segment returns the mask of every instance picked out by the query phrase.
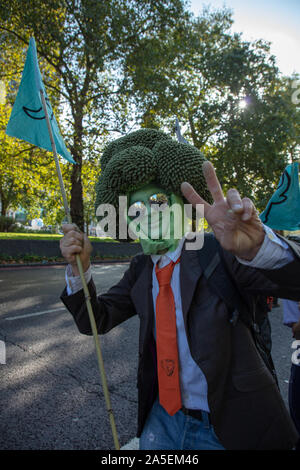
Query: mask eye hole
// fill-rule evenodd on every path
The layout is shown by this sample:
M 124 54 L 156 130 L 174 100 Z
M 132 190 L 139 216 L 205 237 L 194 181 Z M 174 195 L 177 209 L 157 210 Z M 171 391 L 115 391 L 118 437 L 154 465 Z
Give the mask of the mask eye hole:
M 149 201 L 149 202 L 151 209 L 158 211 L 162 211 L 167 208 L 169 203 L 167 195 L 163 193 L 157 193 L 150 196 Z
M 130 206 L 128 211 L 128 215 L 131 220 L 134 220 L 140 216 L 143 217 L 147 214 L 147 210 L 145 204 L 141 201 L 136 201 Z

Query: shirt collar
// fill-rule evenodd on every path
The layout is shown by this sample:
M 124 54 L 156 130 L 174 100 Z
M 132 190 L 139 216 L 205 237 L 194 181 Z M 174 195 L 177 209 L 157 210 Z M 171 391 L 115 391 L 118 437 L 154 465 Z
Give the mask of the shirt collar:
M 176 262 L 177 260 L 180 256 L 182 251 L 183 245 L 185 241 L 185 237 L 183 237 L 179 242 L 179 243 L 176 249 L 172 251 L 169 251 L 165 253 L 160 255 L 160 254 L 151 255 L 151 258 L 155 266 L 158 262 L 159 263 L 161 267 L 165 266 L 171 262 L 171 261 Z

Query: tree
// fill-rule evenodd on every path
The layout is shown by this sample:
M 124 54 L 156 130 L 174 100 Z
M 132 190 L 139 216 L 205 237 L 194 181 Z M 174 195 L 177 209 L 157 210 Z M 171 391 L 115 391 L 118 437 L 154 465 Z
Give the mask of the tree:
M 222 177 L 224 185 L 227 189 L 231 185 L 238 187 L 242 193 L 250 196 L 260 210 L 264 209 L 268 201 L 275 190 L 281 175 L 286 165 L 299 157 L 299 125 L 300 111 L 291 101 L 291 88 L 285 79 L 275 78 L 270 87 L 266 87 L 258 93 L 248 94 L 244 105 L 241 110 L 235 100 L 231 100 L 230 119 L 222 124 L 222 133 L 216 145 L 216 165 Z
M 96 190 L 95 188 L 101 171 L 99 159 L 90 159 L 88 160 L 84 160 L 82 168 L 83 195 L 84 206 L 85 224 L 87 234 L 88 232 L 88 228 L 91 222 L 91 221 L 95 221 L 95 210 Z
M 288 120 L 286 120 L 287 132 L 287 137 L 285 140 L 285 154 L 287 154 L 291 162 L 300 161 L 300 110 L 299 93 L 300 75 L 296 74 L 290 77 L 284 77 L 279 80 L 277 86 L 276 93 L 281 102 L 281 108 L 283 108 L 284 116 L 288 116 Z M 294 90 L 296 86 L 298 89 Z
M 135 50 L 139 44 L 148 44 L 155 37 L 159 37 L 162 42 L 167 38 L 169 31 L 176 28 L 187 15 L 183 0 L 111 0 L 107 1 L 87 0 L 3 0 L 0 9 L 1 26 L 0 30 L 8 35 L 8 42 L 13 48 L 16 43 L 28 44 L 29 37 L 33 35 L 36 39 L 38 54 L 51 66 L 59 81 L 58 85 L 52 85 L 46 78 L 46 85 L 58 95 L 64 108 L 64 133 L 72 155 L 77 163 L 71 170 L 71 214 L 73 221 L 83 228 L 82 167 L 84 159 L 98 153 L 111 130 L 123 131 L 128 113 L 127 103 L 119 97 L 119 82 L 128 54 Z M 91 139 L 95 143 L 91 149 Z
M 288 161 L 290 149 L 295 149 L 299 143 L 294 125 L 297 114 L 299 123 L 299 112 L 294 108 L 291 113 L 291 94 L 280 80 L 274 57 L 270 53 L 269 44 L 261 40 L 252 42 L 244 41 L 241 34 L 232 34 L 230 30 L 233 21 L 231 12 L 227 10 L 212 11 L 205 8 L 200 17 L 188 20 L 179 29 L 170 31 L 169 40 L 162 43 L 156 38 L 152 38 L 151 45 L 139 45 L 127 59 L 127 73 L 123 82 L 124 89 L 130 90 L 130 95 L 135 104 L 138 116 L 142 126 L 165 127 L 170 131 L 174 131 L 175 117 L 179 118 L 182 127 L 186 129 L 185 138 L 202 151 L 214 165 L 225 190 L 232 185 L 238 188 L 242 193 L 251 197 L 261 210 L 274 190 L 274 186 Z

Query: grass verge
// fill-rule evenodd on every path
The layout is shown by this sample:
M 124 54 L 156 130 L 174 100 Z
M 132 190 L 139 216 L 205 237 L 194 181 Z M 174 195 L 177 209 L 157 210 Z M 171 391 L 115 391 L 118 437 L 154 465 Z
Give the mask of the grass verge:
M 58 241 L 64 235 L 58 234 L 46 234 L 28 233 L 0 232 L 0 239 L 7 240 L 11 239 L 12 240 L 41 240 L 54 241 Z M 89 237 L 90 241 L 95 242 L 114 242 L 118 243 L 118 241 L 112 238 L 107 237 L 105 238 L 93 237 Z

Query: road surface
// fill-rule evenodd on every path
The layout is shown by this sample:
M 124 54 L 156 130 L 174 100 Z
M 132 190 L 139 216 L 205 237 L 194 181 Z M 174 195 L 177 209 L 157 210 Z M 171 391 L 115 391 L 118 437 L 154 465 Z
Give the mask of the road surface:
M 114 445 L 106 409 L 96 357 L 93 338 L 79 334 L 71 316 L 64 307 L 59 298 L 64 285 L 64 265 L 55 267 L 0 269 L 0 339 L 5 347 L 5 357 L 0 353 L 0 390 L 1 394 L 0 449 L 30 449 L 37 450 L 52 449 L 87 450 L 91 449 L 114 450 Z M 100 338 L 109 390 L 121 447 L 137 448 L 135 438 L 137 419 L 137 394 L 136 383 L 138 347 L 138 319 L 134 317 Z M 281 391 L 287 405 L 287 397 L 292 341 L 290 330 L 282 325 L 281 307 L 271 313 L 273 344 L 273 356 L 279 379 Z M 128 263 L 97 265 L 93 267 L 93 276 L 99 293 L 103 292 L 120 279 Z

